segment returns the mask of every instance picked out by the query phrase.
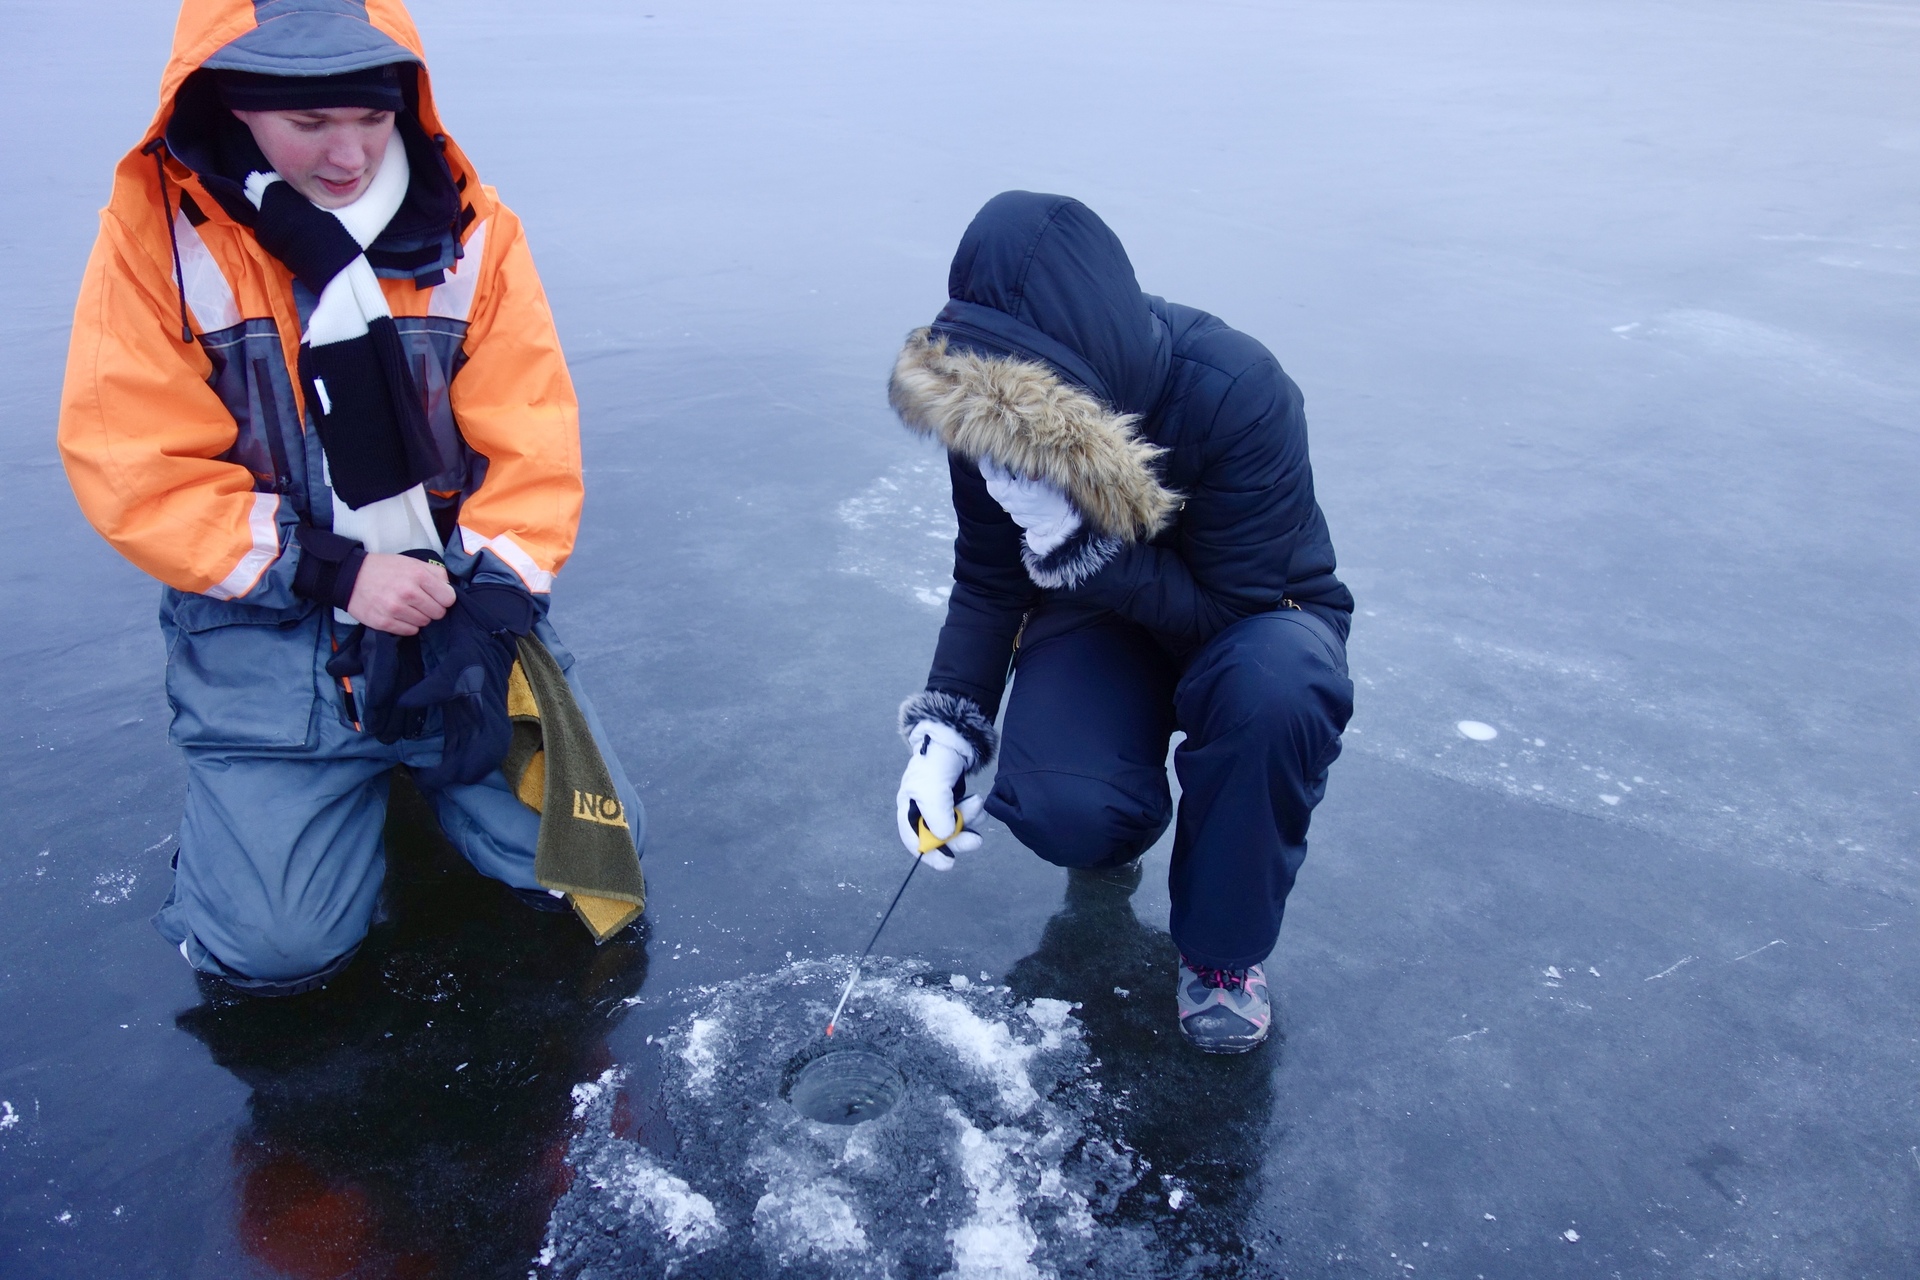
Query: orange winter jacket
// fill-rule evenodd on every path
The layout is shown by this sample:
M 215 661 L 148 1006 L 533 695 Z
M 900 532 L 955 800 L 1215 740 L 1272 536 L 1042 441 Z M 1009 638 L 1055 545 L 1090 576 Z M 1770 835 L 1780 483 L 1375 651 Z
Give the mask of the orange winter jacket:
M 280 74 L 325 74 L 389 62 L 418 63 L 409 147 L 428 160 L 459 216 L 398 252 L 369 252 L 417 376 L 447 471 L 426 483 L 455 577 L 514 576 L 534 592 L 546 592 L 573 547 L 583 497 L 576 399 L 544 293 L 518 220 L 445 134 L 433 104 L 419 36 L 399 0 L 185 0 L 152 125 L 119 164 L 77 304 L 61 408 L 59 442 L 72 487 L 93 527 L 137 566 L 179 591 L 271 607 L 291 607 L 299 522 L 331 527 L 332 509 L 319 443 L 295 372 L 304 312 L 314 301 L 181 157 L 168 127 L 192 102 L 211 102 L 210 69 L 223 67 Z

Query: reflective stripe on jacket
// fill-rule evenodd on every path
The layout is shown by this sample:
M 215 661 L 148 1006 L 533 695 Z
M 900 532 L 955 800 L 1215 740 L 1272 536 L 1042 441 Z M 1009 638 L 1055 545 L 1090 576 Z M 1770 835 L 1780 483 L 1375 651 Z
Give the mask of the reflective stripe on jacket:
M 164 188 L 154 158 L 182 81 L 216 54 L 269 30 L 269 21 L 314 19 L 293 49 L 320 69 L 339 69 L 327 33 L 396 44 L 420 62 L 418 120 L 440 146 L 462 197 L 459 258 L 450 269 L 420 278 L 381 270 L 383 290 L 410 355 L 448 469 L 426 484 L 448 538 L 449 569 L 458 577 L 511 575 L 544 594 L 572 550 L 582 502 L 577 402 L 547 303 L 518 219 L 485 185 L 437 119 L 418 35 L 403 7 L 392 0 L 272 0 L 186 0 L 161 88 L 159 108 L 142 141 L 120 161 L 76 307 L 58 437 L 71 485 L 87 518 L 126 558 L 176 590 L 275 608 L 292 607 L 297 523 L 333 523 L 320 446 L 295 370 L 302 326 L 291 274 L 213 199 L 189 170 L 163 151 Z M 182 300 L 193 340 L 182 341 Z

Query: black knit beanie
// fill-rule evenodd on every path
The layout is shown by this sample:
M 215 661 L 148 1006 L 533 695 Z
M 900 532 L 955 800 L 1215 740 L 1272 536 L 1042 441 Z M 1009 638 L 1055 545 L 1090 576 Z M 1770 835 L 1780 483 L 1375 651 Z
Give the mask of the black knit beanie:
M 246 111 L 288 111 L 346 107 L 399 112 L 404 106 L 401 75 L 404 64 L 388 64 L 327 76 L 276 76 L 230 70 L 213 72 L 220 100 L 228 109 Z

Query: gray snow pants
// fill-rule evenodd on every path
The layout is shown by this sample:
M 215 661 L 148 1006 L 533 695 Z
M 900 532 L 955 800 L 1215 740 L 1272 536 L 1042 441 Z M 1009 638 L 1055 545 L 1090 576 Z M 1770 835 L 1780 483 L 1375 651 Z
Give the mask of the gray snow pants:
M 351 726 L 334 680 L 323 671 L 335 624 L 328 609 L 269 610 L 171 593 L 161 619 L 169 640 L 167 687 L 175 715 L 169 737 L 186 751 L 188 788 L 172 892 L 153 924 L 196 968 L 261 995 L 292 994 L 321 984 L 347 966 L 376 915 L 385 873 L 384 827 L 389 783 L 394 766 L 433 764 L 442 749 L 436 715 L 421 738 L 386 745 Z M 449 841 L 481 873 L 518 889 L 538 889 L 533 872 L 539 815 L 521 803 L 498 769 L 481 783 L 423 791 Z M 543 619 L 536 632 L 562 665 L 617 786 L 638 850 L 645 847 L 645 813 L 572 669 L 573 659 Z

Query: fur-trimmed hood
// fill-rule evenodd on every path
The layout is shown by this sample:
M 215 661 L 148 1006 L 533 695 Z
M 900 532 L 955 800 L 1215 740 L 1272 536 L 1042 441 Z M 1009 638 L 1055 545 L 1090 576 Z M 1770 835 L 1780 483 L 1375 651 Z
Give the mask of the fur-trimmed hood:
M 1124 541 L 1141 541 L 1158 534 L 1179 504 L 1178 497 L 1162 485 L 1151 464 L 1163 450 L 1138 438 L 1137 416 L 1113 411 L 1039 362 L 958 349 L 923 327 L 910 334 L 896 362 L 889 387 L 889 401 L 906 425 L 977 464 L 987 458 L 1014 474 L 1051 483 L 1067 494 L 1084 519 L 1100 533 Z
M 1068 197 L 1010 190 L 987 202 L 966 229 L 949 271 L 948 302 L 930 327 L 910 334 L 893 372 L 889 400 L 908 427 L 931 436 L 975 464 L 987 458 L 1016 475 L 1053 484 L 1069 496 L 1094 535 L 1119 542 L 1144 541 L 1163 530 L 1180 501 L 1158 478 L 1156 460 L 1162 452 L 1140 429 L 1159 407 L 1169 377 L 1171 344 L 1168 328 L 1140 287 L 1121 241 L 1091 209 Z

